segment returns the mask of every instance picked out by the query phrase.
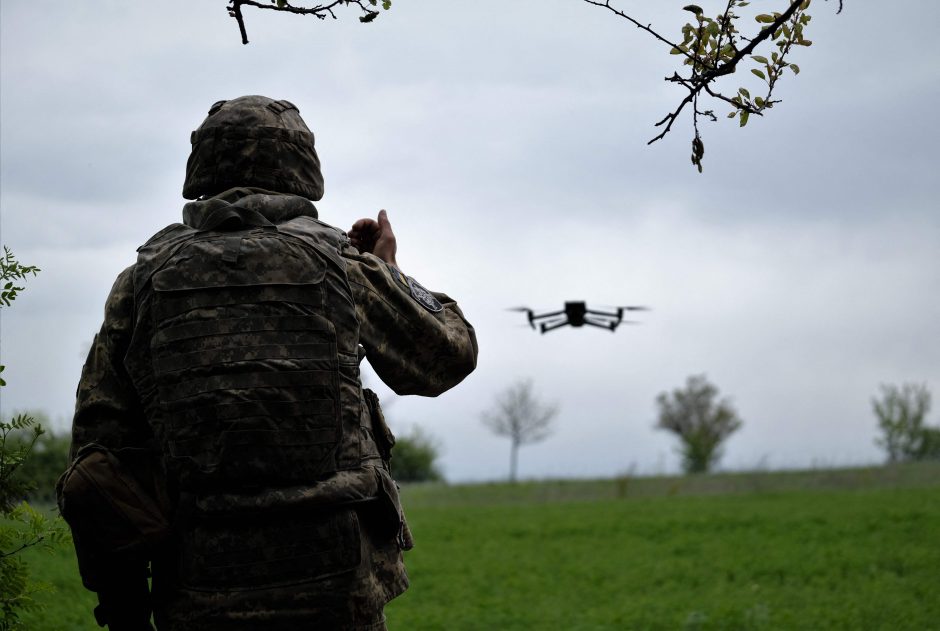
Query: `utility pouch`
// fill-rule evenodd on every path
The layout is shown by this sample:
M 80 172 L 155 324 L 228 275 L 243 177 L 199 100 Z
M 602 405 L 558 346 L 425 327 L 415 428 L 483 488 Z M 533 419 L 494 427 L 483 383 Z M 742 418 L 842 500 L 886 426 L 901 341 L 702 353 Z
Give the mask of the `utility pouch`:
M 373 435 L 386 470 L 390 471 L 391 450 L 395 444 L 395 438 L 387 424 L 382 411 L 378 397 L 372 390 L 365 388 L 363 390 L 364 399 L 370 415 Z
M 386 524 L 394 525 L 395 529 L 394 536 L 400 550 L 411 550 L 414 546 L 414 540 L 406 519 L 401 503 L 397 484 L 388 474 L 376 469 L 379 484 L 378 493 L 378 504 L 385 516 L 381 521 Z
M 395 536 L 398 545 L 401 550 L 409 550 L 413 548 L 414 544 L 413 536 L 408 526 L 400 500 L 397 483 L 391 478 L 391 467 L 392 449 L 396 443 L 395 438 L 386 421 L 377 396 L 371 389 L 363 388 L 363 395 L 370 415 L 373 435 L 385 468 L 385 472 L 379 475 L 379 506 L 383 507 L 382 512 L 395 517 L 382 519 L 382 523 L 393 523 L 398 527 Z
M 107 580 L 114 567 L 149 559 L 154 548 L 168 537 L 170 531 L 169 502 L 150 462 L 152 456 L 148 450 L 124 450 L 123 456 L 147 461 L 147 466 L 141 467 L 152 479 L 144 480 L 112 452 L 101 445 L 90 444 L 81 448 L 71 466 L 58 480 L 56 487 L 59 510 L 73 532 L 83 581 L 86 587 L 95 591 Z

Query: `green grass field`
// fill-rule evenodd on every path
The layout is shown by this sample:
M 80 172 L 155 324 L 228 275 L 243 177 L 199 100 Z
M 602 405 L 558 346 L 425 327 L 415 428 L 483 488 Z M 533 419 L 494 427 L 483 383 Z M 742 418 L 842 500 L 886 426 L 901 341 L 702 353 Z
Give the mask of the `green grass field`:
M 648 478 L 454 486 L 412 486 L 402 490 L 417 546 L 406 556 L 413 587 L 386 609 L 391 631 L 422 630 L 759 629 L 940 630 L 940 463 L 888 468 L 781 473 L 722 474 L 689 478 Z M 28 629 L 96 629 L 90 618 L 91 596 L 81 590 L 71 550 L 52 555 L 34 554 L 31 558 L 36 576 L 56 585 L 58 592 L 42 596 L 48 608 L 28 619 Z

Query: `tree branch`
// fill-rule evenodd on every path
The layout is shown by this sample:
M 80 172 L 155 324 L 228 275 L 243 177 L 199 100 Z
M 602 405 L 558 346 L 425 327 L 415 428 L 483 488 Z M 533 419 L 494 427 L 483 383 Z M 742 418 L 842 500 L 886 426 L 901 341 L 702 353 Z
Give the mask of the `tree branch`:
M 24 542 L 20 546 L 13 550 L 9 552 L 0 552 L 0 559 L 9 557 L 14 555 L 28 548 L 32 547 L 41 543 L 45 538 L 42 534 L 33 539 L 34 540 Z
M 652 139 L 646 144 L 651 144 L 661 139 L 670 131 L 673 124 L 687 104 L 695 99 L 700 92 L 704 90 L 711 95 L 730 102 L 737 108 L 753 113 L 760 114 L 757 110 L 734 102 L 711 91 L 709 84 L 721 77 L 735 72 L 738 63 L 753 52 L 757 46 L 768 38 L 779 28 L 790 19 L 800 6 L 804 0 L 792 0 L 790 6 L 771 23 L 765 27 L 743 48 L 737 51 L 731 59 L 711 69 L 706 70 L 690 80 L 681 78 L 677 73 L 665 80 L 679 83 L 688 89 L 689 93 L 674 111 L 658 122 L 655 126 L 667 125 L 661 133 Z M 593 4 L 593 0 L 584 0 Z
M 236 19 L 241 35 L 243 44 L 249 43 L 241 9 L 242 6 L 250 6 L 260 9 L 291 13 L 298 15 L 312 15 L 320 19 L 326 19 L 327 16 L 336 19 L 333 9 L 340 5 L 357 5 L 367 18 L 359 18 L 364 21 L 371 21 L 371 16 L 379 15 L 377 11 L 373 11 L 363 4 L 363 0 L 334 0 L 328 3 L 307 8 L 291 6 L 286 0 L 282 3 L 276 3 L 272 0 L 268 5 L 254 0 L 229 0 L 228 11 L 230 16 Z

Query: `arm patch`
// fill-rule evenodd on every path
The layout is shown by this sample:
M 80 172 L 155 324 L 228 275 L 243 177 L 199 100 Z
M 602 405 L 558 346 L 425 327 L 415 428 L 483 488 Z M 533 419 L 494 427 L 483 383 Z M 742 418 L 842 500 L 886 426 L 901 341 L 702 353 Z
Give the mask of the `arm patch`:
M 443 305 L 423 286 L 411 277 L 405 276 L 394 266 L 387 264 L 387 266 L 394 279 L 409 293 L 414 300 L 431 313 L 437 313 L 443 311 Z

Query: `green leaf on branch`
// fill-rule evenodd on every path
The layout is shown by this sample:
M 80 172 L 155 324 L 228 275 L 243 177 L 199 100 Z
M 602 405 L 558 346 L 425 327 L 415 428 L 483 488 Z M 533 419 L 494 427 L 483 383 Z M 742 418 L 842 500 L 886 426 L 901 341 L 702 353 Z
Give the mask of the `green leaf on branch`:
M 744 127 L 747 123 L 749 116 L 749 112 L 746 110 L 742 110 L 741 113 L 739 120 L 739 125 L 740 127 Z
M 757 62 L 763 64 L 767 64 L 768 62 L 767 58 L 762 56 L 756 55 L 752 56 L 750 58 Z
M 774 17 L 770 15 L 766 14 L 761 14 L 755 17 L 756 22 L 765 23 L 774 23 Z
M 683 10 L 691 12 L 697 15 L 701 15 L 704 12 L 702 8 L 697 5 L 688 5 L 684 7 L 683 6 Z
M 764 72 L 758 69 L 752 69 L 751 72 L 762 79 L 766 80 L 766 76 L 765 76 Z

